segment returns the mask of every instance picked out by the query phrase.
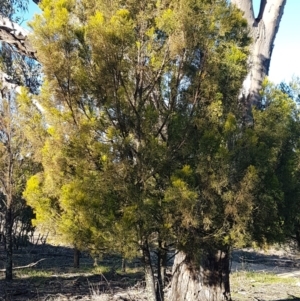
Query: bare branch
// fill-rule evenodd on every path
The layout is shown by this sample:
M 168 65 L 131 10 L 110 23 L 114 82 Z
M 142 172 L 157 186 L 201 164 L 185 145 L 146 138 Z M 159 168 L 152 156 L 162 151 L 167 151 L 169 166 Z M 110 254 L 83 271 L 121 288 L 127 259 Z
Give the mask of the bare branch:
M 35 266 L 40 262 L 44 260 L 46 260 L 46 258 L 43 258 L 37 261 L 38 262 L 31 263 L 27 265 L 23 266 L 13 267 L 13 270 L 23 269 L 26 268 L 30 268 Z M 7 270 L 5 269 L 0 269 L 0 272 L 4 272 Z

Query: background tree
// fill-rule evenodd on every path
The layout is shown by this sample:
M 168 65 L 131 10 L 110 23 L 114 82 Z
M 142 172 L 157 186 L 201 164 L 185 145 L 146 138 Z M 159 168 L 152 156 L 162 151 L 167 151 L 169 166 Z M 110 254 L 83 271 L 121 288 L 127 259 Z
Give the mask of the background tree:
M 1 24 L 0 35 L 2 41 L 0 49 L 1 100 L 1 170 L 1 224 L 3 239 L 7 253 L 6 270 L 6 280 L 12 280 L 12 253 L 14 241 L 18 245 L 17 239 L 22 234 L 26 235 L 33 230 L 31 225 L 32 211 L 25 203 L 22 197 L 22 190 L 25 186 L 26 181 L 32 167 L 31 162 L 24 149 L 26 141 L 21 129 L 18 117 L 18 106 L 16 103 L 16 91 L 23 85 L 27 86 L 32 93 L 37 93 L 40 81 L 40 76 L 39 65 L 35 63 L 24 55 L 26 46 L 25 38 L 20 27 L 10 20 L 18 21 L 17 13 L 23 13 L 27 5 L 24 1 L 3 1 L 1 8 Z M 18 36 L 18 43 L 11 38 Z M 23 55 L 15 51 L 17 49 L 21 51 Z
M 0 163 L 1 167 L 0 180 L 0 188 L 3 196 L 1 199 L 4 216 L 4 228 L 6 256 L 6 280 L 12 280 L 12 262 L 13 240 L 13 225 L 19 222 L 21 216 L 25 217 L 25 212 L 20 212 L 19 209 L 27 210 L 22 199 L 22 193 L 26 183 L 27 179 L 32 171 L 32 161 L 28 158 L 26 153 L 23 152 L 25 148 L 26 140 L 23 134 L 17 117 L 18 113 L 16 102 L 14 100 L 14 95 L 9 91 L 2 91 L 1 96 L 1 115 L 0 124 L 1 128 L 0 151 Z M 31 219 L 33 215 L 26 217 Z
M 299 185 L 298 180 L 299 178 L 298 171 L 295 167 L 294 177 L 289 179 L 285 178 L 288 182 L 284 184 L 284 187 L 288 187 L 290 190 L 293 186 L 292 192 L 290 195 L 291 199 L 290 204 L 286 206 L 285 210 L 285 214 L 286 218 L 290 216 L 289 222 L 291 223 L 287 223 L 289 226 L 287 234 L 289 238 L 293 239 L 297 244 L 300 250 L 300 220 L 299 195 Z M 286 94 L 289 98 L 298 104 L 299 102 L 300 83 L 299 78 L 295 77 L 288 83 L 280 83 L 277 88 L 279 90 Z M 297 127 L 290 130 L 295 135 L 294 139 L 298 139 L 299 135 L 298 135 Z M 271 88 L 268 92 L 268 99 L 274 92 L 275 88 L 271 86 Z M 290 160 L 286 162 L 285 161 L 287 169 L 294 165 L 290 163 L 295 162 Z M 293 145 L 292 151 L 295 157 L 297 154 L 297 147 Z M 298 140 L 291 140 L 296 141 Z

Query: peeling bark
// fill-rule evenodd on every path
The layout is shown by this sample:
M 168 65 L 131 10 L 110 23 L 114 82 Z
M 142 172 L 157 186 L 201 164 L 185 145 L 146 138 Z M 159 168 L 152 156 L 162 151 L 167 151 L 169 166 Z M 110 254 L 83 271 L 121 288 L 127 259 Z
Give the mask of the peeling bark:
M 36 59 L 36 52 L 31 45 L 28 39 L 28 32 L 18 24 L 13 22 L 7 18 L 0 15 L 0 41 L 2 41 L 12 46 L 18 52 L 27 56 L 28 57 Z
M 240 98 L 244 102 L 245 116 L 251 112 L 251 106 L 255 106 L 259 108 L 263 106 L 260 92 L 264 78 L 268 75 L 271 58 L 275 40 L 284 11 L 286 0 L 261 0 L 260 5 L 260 9 L 256 18 L 254 14 L 252 0 L 231 0 L 231 3 L 236 5 L 241 10 L 244 12 L 244 16 L 248 22 L 251 36 L 253 41 L 251 47 L 251 53 L 249 59 L 249 72 L 247 77 L 244 82 Z
M 229 265 L 229 252 L 214 251 L 210 250 L 211 251 L 203 251 L 202 255 L 199 262 L 195 262 L 195 259 L 191 259 L 188 255 L 182 252 L 176 253 L 172 274 L 173 274 L 170 293 L 168 300 L 171 301 L 196 301 L 200 300 L 213 301 L 231 301 L 229 278 L 229 274 L 230 270 Z

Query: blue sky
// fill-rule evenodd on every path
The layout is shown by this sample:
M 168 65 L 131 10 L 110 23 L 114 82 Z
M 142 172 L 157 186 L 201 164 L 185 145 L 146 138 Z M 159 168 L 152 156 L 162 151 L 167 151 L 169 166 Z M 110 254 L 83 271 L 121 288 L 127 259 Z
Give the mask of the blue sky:
M 39 7 L 31 0 L 28 0 L 28 11 L 25 15 L 24 17 L 24 21 L 22 25 L 26 27 L 26 25 L 25 24 L 32 18 L 35 13 L 39 13 L 40 11 Z
M 269 75 L 270 80 L 279 83 L 284 80 L 288 82 L 291 80 L 292 76 L 300 76 L 300 0 L 287 0 L 284 13 L 277 36 L 275 40 L 275 45 L 272 56 Z M 33 14 L 39 11 L 38 7 L 33 2 L 29 0 L 30 5 L 29 8 L 29 12 L 25 18 L 28 22 Z M 258 12 L 260 0 L 253 0 L 255 12 Z

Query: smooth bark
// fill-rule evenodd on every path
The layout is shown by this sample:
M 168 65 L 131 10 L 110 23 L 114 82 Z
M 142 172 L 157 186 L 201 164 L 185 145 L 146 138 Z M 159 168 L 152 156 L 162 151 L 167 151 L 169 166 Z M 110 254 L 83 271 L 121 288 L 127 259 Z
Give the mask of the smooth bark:
M 229 275 L 230 270 L 229 265 L 229 252 L 208 250 L 203 252 L 200 259 L 198 260 L 193 259 L 183 252 L 176 253 L 172 274 L 173 274 L 170 293 L 168 300 L 171 301 L 196 301 L 200 300 L 213 301 L 227 301 L 231 300 L 230 292 Z
M 241 99 L 244 103 L 245 112 L 246 116 L 251 110 L 251 106 L 255 106 L 261 108 L 263 105 L 260 92 L 264 78 L 268 75 L 271 58 L 275 40 L 284 11 L 286 0 L 261 0 L 260 5 L 260 9 L 256 17 L 254 13 L 252 0 L 231 0 L 231 3 L 236 5 L 241 10 L 244 12 L 244 16 L 248 22 L 250 33 L 252 38 L 251 53 L 249 59 L 249 72 L 247 77 L 244 82 L 241 94 Z

